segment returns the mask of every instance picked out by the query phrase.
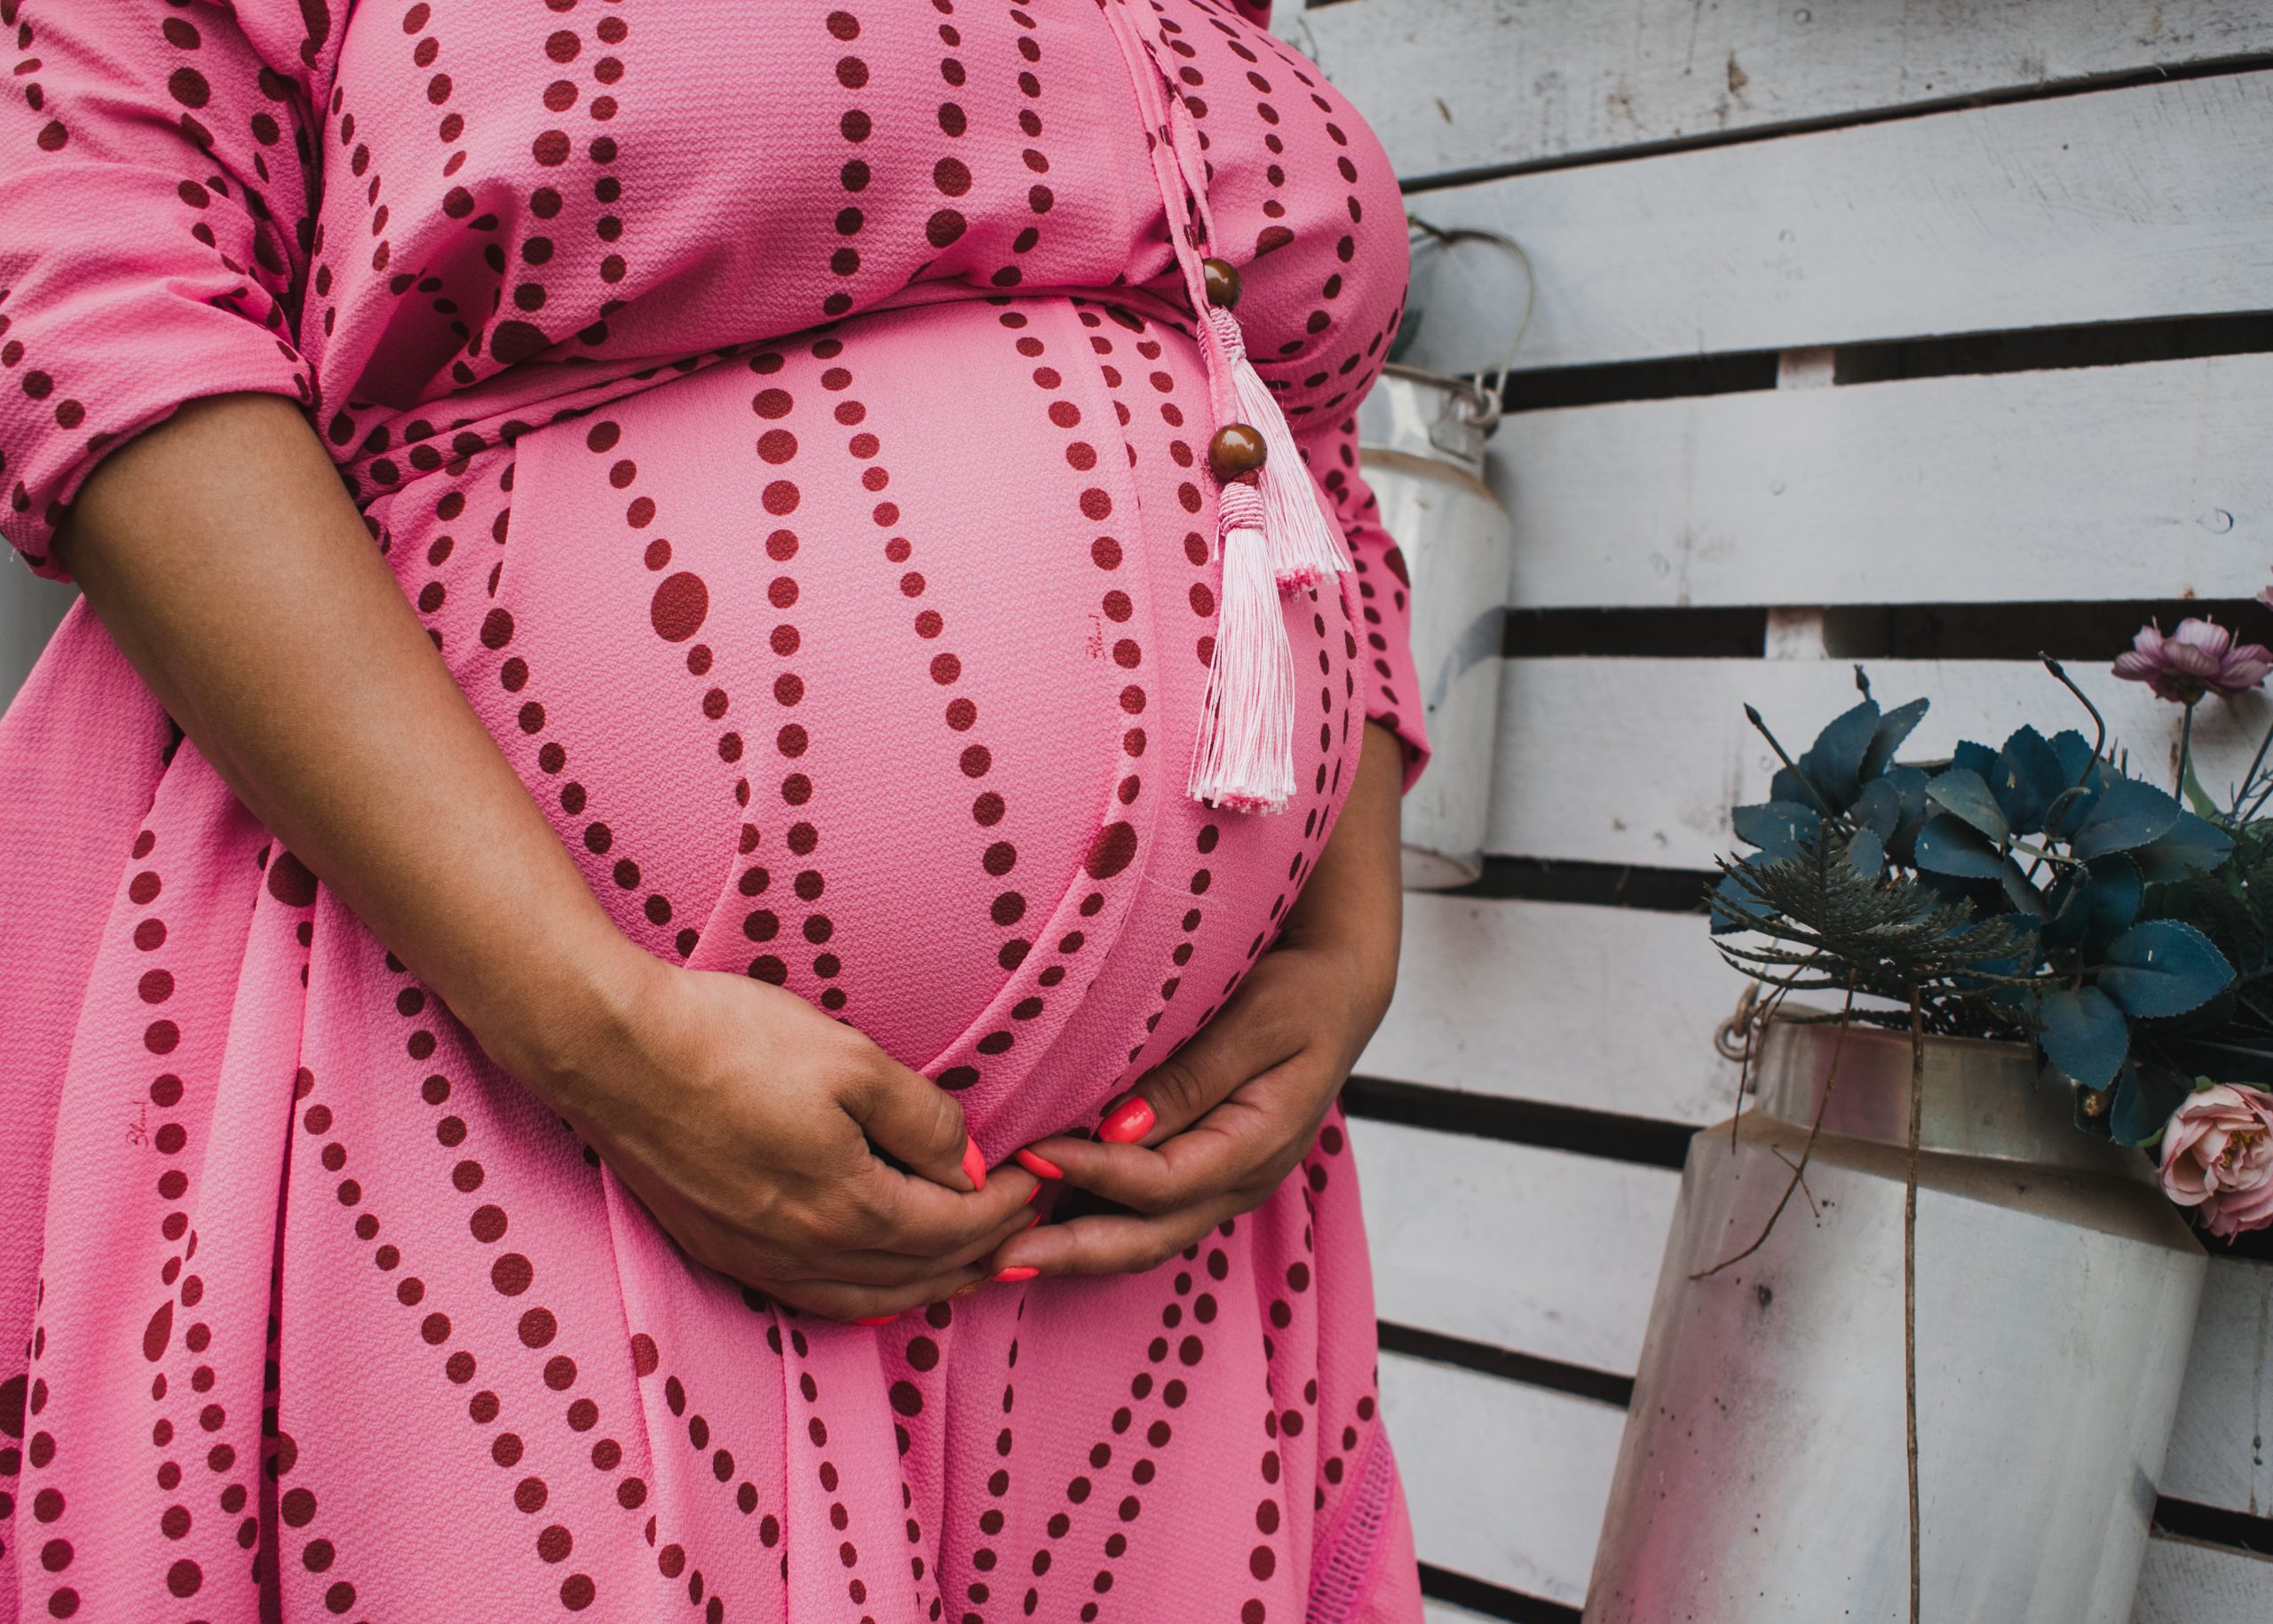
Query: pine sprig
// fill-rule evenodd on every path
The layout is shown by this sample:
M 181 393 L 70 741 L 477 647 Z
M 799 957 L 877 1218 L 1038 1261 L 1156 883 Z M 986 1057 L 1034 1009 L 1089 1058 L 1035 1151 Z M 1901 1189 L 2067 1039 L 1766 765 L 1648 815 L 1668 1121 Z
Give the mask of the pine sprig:
M 1922 990 L 1937 1032 L 1978 1035 L 2010 1032 L 2017 1023 L 1987 1000 L 1998 991 L 2040 985 L 2036 978 L 2012 973 L 2018 965 L 2034 963 L 2035 944 L 2029 927 L 2012 915 L 1981 916 L 1971 901 L 1950 899 L 1907 876 L 1861 872 L 1850 860 L 1851 836 L 1826 820 L 1802 837 L 1795 854 L 1778 860 L 1721 864 L 1743 898 L 1717 895 L 1713 907 L 1720 924 L 1767 939 L 1770 947 L 1718 943 L 1722 955 L 1734 967 L 1758 978 L 1779 980 L 1797 970 L 1791 990 L 1844 990 L 1907 1006 L 1913 987 Z M 1857 1019 L 1905 1026 L 1907 1012 L 1857 1009 Z

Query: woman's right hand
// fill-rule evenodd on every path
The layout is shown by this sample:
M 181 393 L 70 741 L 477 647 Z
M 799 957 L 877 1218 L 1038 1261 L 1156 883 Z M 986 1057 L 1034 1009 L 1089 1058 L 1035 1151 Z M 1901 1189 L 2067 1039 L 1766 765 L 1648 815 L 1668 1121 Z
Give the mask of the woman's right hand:
M 498 1056 L 574 1125 L 693 1259 L 794 1306 L 835 1319 L 874 1319 L 931 1303 L 986 1279 L 978 1264 L 1027 1224 L 1038 1180 L 1013 1163 L 987 1175 L 953 1096 L 793 994 L 741 976 L 669 967 L 618 938 L 622 949 L 574 1020 L 548 1022 L 543 1057 L 504 1042 Z

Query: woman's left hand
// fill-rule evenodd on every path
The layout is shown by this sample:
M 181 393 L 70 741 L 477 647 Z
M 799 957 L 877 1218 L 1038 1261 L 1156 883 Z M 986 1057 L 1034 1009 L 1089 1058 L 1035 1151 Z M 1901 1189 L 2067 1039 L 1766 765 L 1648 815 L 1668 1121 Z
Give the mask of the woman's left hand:
M 1260 959 L 1219 1015 L 1106 1113 L 1098 1140 L 1055 1136 L 1038 1142 L 1018 1158 L 1029 1170 L 1091 1193 L 1127 1211 L 1089 1211 L 1020 1233 L 998 1248 L 991 1265 L 1010 1276 L 1141 1272 L 1192 1246 L 1216 1224 L 1263 1204 L 1307 1152 L 1341 1087 L 1388 1007 L 1396 975 L 1401 915 L 1398 820 L 1403 747 L 1386 728 L 1366 725 L 1358 775 L 1335 828 L 1274 947 Z

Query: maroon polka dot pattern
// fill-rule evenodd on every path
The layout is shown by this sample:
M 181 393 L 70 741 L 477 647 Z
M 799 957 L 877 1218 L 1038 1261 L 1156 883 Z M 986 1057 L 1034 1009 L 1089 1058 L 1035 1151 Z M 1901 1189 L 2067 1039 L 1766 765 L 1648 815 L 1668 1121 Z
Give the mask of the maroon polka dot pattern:
M 282 0 L 108 14 L 0 0 L 25 67 L 0 99 L 0 226 L 53 247 L 0 293 L 0 527 L 35 559 L 95 459 L 194 392 L 257 388 L 304 401 L 422 626 L 619 928 L 660 959 L 774 982 L 956 1089 L 987 1159 L 1081 1123 L 1214 1015 L 1271 941 L 1334 825 L 1366 720 L 1411 711 L 1405 578 L 1358 471 L 1351 416 L 1401 313 L 1404 242 L 1393 177 L 1347 105 L 1230 0 L 1113 0 L 1160 47 L 1211 171 L 1208 213 L 1176 220 L 1240 264 L 1247 337 L 1350 542 L 1355 572 L 1285 606 L 1303 688 L 1296 804 L 1275 819 L 1213 813 L 1182 793 L 1218 610 L 1206 377 L 1121 55 L 1100 12 L 968 0 L 825 6 L 776 30 L 737 32 L 708 1 L 544 0 L 503 12 L 452 0 Z M 0 1142 L 0 1210 L 70 1171 L 46 1232 L 1 1251 L 0 1612 L 46 1617 L 821 1617 L 874 1620 L 1144 1618 L 1167 1596 L 1208 1617 L 1296 1620 L 1362 1527 L 1410 1569 L 1376 1406 L 1362 1228 L 1338 1118 L 1269 1202 L 1147 1275 L 995 1287 L 877 1329 L 824 1324 L 693 1267 L 591 1150 L 477 1049 L 447 1009 L 244 810 L 105 649 L 66 631 L 38 745 L 0 744 L 0 782 L 85 809 L 71 836 L 20 811 L 0 891 L 40 931 L 0 931 L 0 971 L 76 1013 L 0 1032 L 0 1066 L 52 1082 L 53 1135 Z M 151 279 L 146 325 L 97 343 L 90 266 Z M 63 970 L 22 959 L 22 936 L 67 944 Z

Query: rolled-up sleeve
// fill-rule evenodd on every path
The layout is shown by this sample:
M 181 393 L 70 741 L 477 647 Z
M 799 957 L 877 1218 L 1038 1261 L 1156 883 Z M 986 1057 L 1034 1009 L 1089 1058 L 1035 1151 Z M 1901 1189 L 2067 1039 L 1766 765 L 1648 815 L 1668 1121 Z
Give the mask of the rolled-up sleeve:
M 1392 537 L 1380 524 L 1377 499 L 1360 471 L 1355 413 L 1303 438 L 1300 443 L 1305 461 L 1325 490 L 1341 526 L 1354 567 L 1359 617 L 1360 661 L 1367 678 L 1366 719 L 1394 732 L 1404 747 L 1403 788 L 1411 790 L 1430 754 L 1411 643 L 1410 582 L 1405 561 Z
M 38 573 L 59 578 L 51 543 L 80 486 L 106 453 L 194 398 L 245 391 L 280 394 L 307 404 L 313 386 L 293 329 L 312 239 L 310 100 L 333 30 L 323 3 L 161 5 L 123 0 L 74 0 L 59 5 L 0 4 L 17 51 L 12 85 L 0 95 L 0 532 Z

